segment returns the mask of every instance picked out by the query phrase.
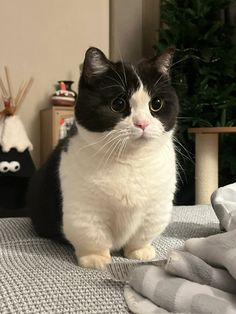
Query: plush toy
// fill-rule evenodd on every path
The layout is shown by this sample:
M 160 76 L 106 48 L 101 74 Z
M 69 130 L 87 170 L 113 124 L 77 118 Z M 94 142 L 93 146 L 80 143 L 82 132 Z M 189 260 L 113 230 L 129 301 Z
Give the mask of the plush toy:
M 0 77 L 0 85 L 2 108 L 0 112 L 0 216 L 12 216 L 8 209 L 16 209 L 24 206 L 24 198 L 29 178 L 30 178 L 35 169 L 35 167 L 29 152 L 34 148 L 28 137 L 22 122 L 17 114 L 33 82 L 32 78 L 26 83 L 21 85 L 15 98 L 13 97 L 12 88 L 8 69 L 5 66 L 5 70 L 7 85 L 7 89 L 5 86 L 2 79 Z

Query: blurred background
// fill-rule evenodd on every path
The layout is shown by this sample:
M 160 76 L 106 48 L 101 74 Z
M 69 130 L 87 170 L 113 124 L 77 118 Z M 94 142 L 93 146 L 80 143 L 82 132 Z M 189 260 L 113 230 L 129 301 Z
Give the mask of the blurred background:
M 180 98 L 181 110 L 179 115 L 177 133 L 180 144 L 176 144 L 180 166 L 178 192 L 175 199 L 176 204 L 194 204 L 194 168 L 195 158 L 194 137 L 187 132 L 188 127 L 217 126 L 236 126 L 236 87 L 235 72 L 236 50 L 235 46 L 236 36 L 234 27 L 236 23 L 236 1 L 216 0 L 171 0 L 167 1 L 151 0 L 71 0 L 66 2 L 62 0 L 38 1 L 26 0 L 16 1 L 0 0 L 0 27 L 1 43 L 0 72 L 2 76 L 4 65 L 8 65 L 11 71 L 13 89 L 16 89 L 23 79 L 34 76 L 34 84 L 19 113 L 28 135 L 34 146 L 32 157 L 37 167 L 40 163 L 40 111 L 51 106 L 50 99 L 56 82 L 63 79 L 75 81 L 74 89 L 76 90 L 85 51 L 89 46 L 96 46 L 103 50 L 106 55 L 115 61 L 121 58 L 126 61 L 135 62 L 141 58 L 156 55 L 168 46 L 177 47 L 172 70 L 172 81 Z M 236 136 L 232 134 L 225 134 L 220 137 L 220 148 L 219 181 L 221 185 L 236 181 Z

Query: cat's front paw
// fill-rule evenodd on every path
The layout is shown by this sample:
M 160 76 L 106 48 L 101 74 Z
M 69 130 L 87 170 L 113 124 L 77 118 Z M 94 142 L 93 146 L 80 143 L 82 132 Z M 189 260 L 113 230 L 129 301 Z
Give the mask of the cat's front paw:
M 147 245 L 143 247 L 135 250 L 130 250 L 127 248 L 125 248 L 124 253 L 125 257 L 129 258 L 130 259 L 145 260 L 149 260 L 154 258 L 156 254 L 155 251 L 154 247 L 150 245 Z
M 100 269 L 104 269 L 107 264 L 111 262 L 111 257 L 106 256 L 102 256 L 94 254 L 90 254 L 92 255 L 88 255 L 80 257 L 79 258 L 79 265 L 86 268 Z

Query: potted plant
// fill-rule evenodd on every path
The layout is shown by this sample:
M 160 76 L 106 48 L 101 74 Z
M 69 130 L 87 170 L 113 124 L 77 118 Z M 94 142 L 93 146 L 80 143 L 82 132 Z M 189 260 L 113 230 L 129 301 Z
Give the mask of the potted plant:
M 230 24 L 230 0 L 161 0 L 161 20 L 160 37 L 154 48 L 157 53 L 170 46 L 176 47 L 172 70 L 172 80 L 180 100 L 180 113 L 178 123 L 178 136 L 184 144 L 187 150 L 194 155 L 194 146 L 193 137 L 186 132 L 189 127 L 200 127 L 231 126 L 236 125 L 236 48 L 233 42 L 234 27 Z M 236 135 L 221 135 L 220 169 L 220 185 L 236 181 L 236 160 L 235 155 Z M 193 203 L 194 197 L 193 192 L 194 162 L 185 159 L 181 161 L 185 174 L 182 173 L 182 186 L 177 197 L 177 203 Z M 192 182 L 192 187 L 190 191 L 185 190 L 191 186 Z M 192 196 L 184 199 L 183 195 Z

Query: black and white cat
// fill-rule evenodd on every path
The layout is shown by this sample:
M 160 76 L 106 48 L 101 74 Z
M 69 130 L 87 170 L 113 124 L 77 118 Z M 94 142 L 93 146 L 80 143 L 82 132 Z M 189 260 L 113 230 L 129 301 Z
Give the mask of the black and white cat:
M 132 259 L 146 260 L 155 257 L 155 251 L 151 244 L 152 240 L 164 230 L 170 219 L 176 182 L 176 165 L 174 147 L 172 138 L 178 111 L 178 100 L 175 92 L 170 83 L 169 71 L 173 53 L 172 49 L 167 50 L 158 57 L 142 61 L 136 66 L 120 62 L 112 63 L 98 48 L 89 48 L 86 53 L 79 85 L 79 92 L 75 110 L 76 123 L 71 135 L 60 142 L 47 161 L 37 172 L 30 184 L 28 195 L 28 202 L 34 227 L 40 236 L 57 239 L 64 238 L 73 245 L 80 265 L 85 267 L 102 268 L 111 261 L 110 251 L 123 248 L 125 256 Z

